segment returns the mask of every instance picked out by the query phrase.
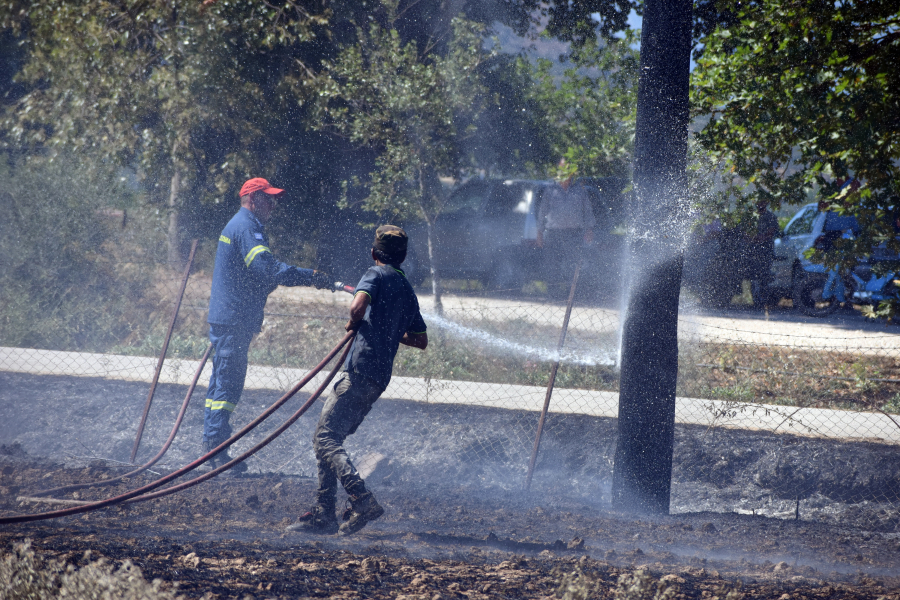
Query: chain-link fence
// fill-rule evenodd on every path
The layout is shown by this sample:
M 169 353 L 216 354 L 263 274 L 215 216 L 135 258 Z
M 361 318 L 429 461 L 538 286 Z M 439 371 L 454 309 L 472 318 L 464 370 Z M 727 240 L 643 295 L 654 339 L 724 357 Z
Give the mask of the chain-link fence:
M 741 318 L 681 314 L 679 321 L 680 353 L 673 491 L 673 511 L 716 510 L 839 521 L 882 530 L 900 531 L 900 375 L 898 337 L 892 328 L 836 328 L 781 316 L 770 320 L 748 313 Z M 403 454 L 368 453 L 360 441 L 360 470 L 384 481 L 404 469 L 435 469 L 467 485 L 523 486 L 553 361 L 560 361 L 538 456 L 532 493 L 570 490 L 599 500 L 608 499 L 616 435 L 620 311 L 617 306 L 576 300 L 562 351 L 557 351 L 566 305 L 537 296 L 506 296 L 460 291 L 445 297 L 443 315 L 433 313 L 429 296 L 420 298 L 432 341 L 426 352 L 401 347 L 384 403 L 403 408 L 403 416 L 378 432 L 387 447 L 404 446 Z M 103 293 L 127 297 L 105 316 L 111 335 L 80 344 L 78 336 L 53 337 L 51 323 L 40 322 L 45 331 L 19 336 L 20 343 L 0 348 L 0 372 L 147 382 L 151 381 L 182 276 L 157 264 L 136 262 L 116 268 L 124 282 L 120 291 L 111 283 Z M 251 346 L 247 390 L 282 390 L 288 389 L 341 338 L 351 295 L 304 288 L 278 288 L 269 299 L 263 330 Z M 206 314 L 211 274 L 200 271 L 190 277 L 161 378 L 164 383 L 187 384 L 207 344 Z M 259 470 L 290 469 L 312 475 L 308 424 L 291 442 L 259 456 Z M 59 310 L 60 327 L 89 325 L 67 323 L 64 302 Z M 202 396 L 208 374 L 204 374 L 195 398 Z

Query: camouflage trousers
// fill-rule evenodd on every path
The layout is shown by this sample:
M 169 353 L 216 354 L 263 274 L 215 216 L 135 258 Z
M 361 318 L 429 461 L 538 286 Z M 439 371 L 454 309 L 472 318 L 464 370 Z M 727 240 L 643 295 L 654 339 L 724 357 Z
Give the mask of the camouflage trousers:
M 317 504 L 325 509 L 334 512 L 338 480 L 349 495 L 358 496 L 366 493 L 365 484 L 343 447 L 344 440 L 355 432 L 384 390 L 382 386 L 371 380 L 360 375 L 344 372 L 334 385 L 324 406 L 313 439 L 313 446 L 317 461 L 319 485 L 317 492 Z

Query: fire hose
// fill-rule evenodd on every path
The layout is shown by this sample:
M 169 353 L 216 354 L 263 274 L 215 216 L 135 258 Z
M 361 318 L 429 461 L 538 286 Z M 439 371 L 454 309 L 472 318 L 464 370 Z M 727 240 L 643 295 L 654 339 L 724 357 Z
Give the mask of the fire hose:
M 171 446 L 183 420 L 189 403 L 197 384 L 202 371 L 212 350 L 212 345 L 209 345 L 201 359 L 169 436 L 160 451 L 147 462 L 136 469 L 122 475 L 113 478 L 84 483 L 69 485 L 35 492 L 30 496 L 37 498 L 94 487 L 110 485 L 139 474 L 149 469 L 163 457 Z M 344 291 L 351 294 L 355 293 L 355 288 L 337 280 L 333 285 L 333 291 Z M 183 294 L 184 287 L 196 247 L 196 240 L 187 265 L 181 292 Z M 146 419 L 146 410 L 139 429 L 138 442 Z M 149 396 L 148 403 L 152 398 L 155 379 Z M 166 342 L 170 336 L 172 328 L 170 327 Z M 155 380 L 159 373 L 158 365 Z M 177 315 L 177 307 L 174 314 Z M 166 350 L 163 350 L 163 358 Z
M 156 498 L 177 492 L 207 480 L 231 468 L 249 457 L 270 443 L 301 417 L 312 405 L 331 382 L 346 358 L 351 347 L 349 343 L 355 335 L 354 330 L 347 333 L 319 364 L 278 400 L 255 419 L 211 451 L 180 469 L 146 485 L 117 496 L 79 506 L 48 512 L 0 517 L 0 525 L 44 520 L 88 512 L 127 502 L 137 502 Z M 323 382 L 302 406 L 281 426 L 251 449 L 221 466 L 199 477 L 175 486 L 154 493 L 150 492 L 190 472 L 243 437 L 260 424 L 283 405 L 310 381 L 344 348 L 341 358 Z
M 98 486 L 109 485 L 139 474 L 147 470 L 160 460 L 168 450 L 174 440 L 179 429 L 186 411 L 203 369 L 213 348 L 210 343 L 201 359 L 168 438 L 159 452 L 146 463 L 134 470 L 122 475 L 113 478 L 91 482 L 71 485 L 40 491 L 33 494 L 34 497 L 39 497 L 62 493 Z

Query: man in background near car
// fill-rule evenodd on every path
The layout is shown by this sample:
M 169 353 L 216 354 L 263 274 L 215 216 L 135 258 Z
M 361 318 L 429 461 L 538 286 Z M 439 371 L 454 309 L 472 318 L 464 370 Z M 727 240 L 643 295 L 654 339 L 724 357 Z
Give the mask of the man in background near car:
M 750 266 L 749 273 L 752 285 L 752 293 L 754 306 L 761 308 L 767 307 L 770 300 L 770 286 L 772 279 L 772 266 L 774 258 L 774 241 L 780 230 L 777 219 L 773 213 L 768 208 L 768 200 L 759 200 L 756 205 L 756 212 L 757 218 L 756 229 L 749 239 L 748 249 Z
M 573 276 L 575 267 L 584 257 L 584 248 L 592 243 L 596 220 L 591 204 L 589 194 L 583 185 L 572 182 L 578 170 L 576 165 L 561 159 L 557 168 L 556 183 L 544 191 L 538 210 L 537 225 L 537 245 L 544 249 L 544 263 L 551 295 L 564 295 Z
M 262 329 L 263 311 L 269 294 L 279 286 L 314 286 L 320 289 L 333 289 L 333 283 L 325 274 L 309 269 L 295 267 L 276 260 L 270 250 L 265 227 L 283 190 L 272 186 L 264 178 L 253 178 L 244 183 L 239 194 L 241 207 L 225 227 L 219 237 L 212 282 L 208 319 L 210 326 L 210 340 L 214 348 L 213 367 L 206 398 L 202 446 L 204 455 L 231 437 L 230 417 L 240 399 L 244 387 L 250 341 Z M 228 462 L 231 458 L 225 449 L 206 463 L 214 469 Z M 246 471 L 245 463 L 234 466 L 234 472 Z
M 340 377 L 334 385 L 324 406 L 313 439 L 313 445 L 317 461 L 319 486 L 315 506 L 286 530 L 325 534 L 331 533 L 352 534 L 385 512 L 367 488 L 343 447 L 344 440 L 355 432 L 389 383 L 398 346 L 402 344 L 424 350 L 428 343 L 426 326 L 420 312 L 417 298 L 400 266 L 407 254 L 407 235 L 400 227 L 384 225 L 377 229 L 371 254 L 376 266 L 369 268 L 357 285 L 346 330 L 357 332 Z M 338 481 L 349 495 L 350 509 L 344 513 L 344 523 L 338 526 L 335 510 Z

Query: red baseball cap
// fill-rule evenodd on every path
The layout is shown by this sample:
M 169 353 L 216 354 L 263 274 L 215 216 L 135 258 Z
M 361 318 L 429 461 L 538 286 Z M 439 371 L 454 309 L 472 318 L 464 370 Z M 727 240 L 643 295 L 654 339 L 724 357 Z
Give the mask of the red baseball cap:
M 261 191 L 271 195 L 279 195 L 285 191 L 282 189 L 272 187 L 266 179 L 262 178 L 253 178 L 246 181 L 243 185 L 238 196 L 243 197 L 257 191 Z

